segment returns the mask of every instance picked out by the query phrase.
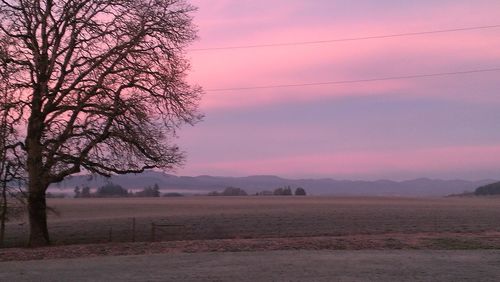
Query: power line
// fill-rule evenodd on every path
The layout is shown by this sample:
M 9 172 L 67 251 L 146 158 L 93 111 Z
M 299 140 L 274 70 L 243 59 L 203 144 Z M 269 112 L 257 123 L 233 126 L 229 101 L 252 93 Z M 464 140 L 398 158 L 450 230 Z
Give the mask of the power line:
M 333 81 L 325 82 L 318 82 L 295 84 L 288 84 L 274 85 L 260 86 L 240 87 L 228 88 L 224 88 L 206 89 L 207 92 L 239 91 L 249 90 L 268 89 L 282 88 L 301 87 L 311 86 L 328 85 L 350 84 L 368 82 L 372 82 L 392 80 L 398 80 L 420 78 L 438 77 L 445 76 L 463 75 L 470 74 L 478 73 L 493 72 L 500 71 L 500 67 L 497 68 L 481 69 L 461 71 L 451 72 L 432 73 L 428 74 L 422 74 L 399 76 L 395 76 L 376 78 L 365 79 L 351 80 Z
M 380 35 L 360 37 L 344 38 L 326 40 L 310 41 L 293 42 L 260 44 L 250 45 L 228 46 L 219 47 L 199 48 L 191 49 L 187 50 L 193 52 L 222 50 L 239 49 L 261 48 L 304 45 L 323 44 L 339 42 L 354 41 L 389 38 L 413 36 L 435 34 L 464 31 L 481 30 L 487 29 L 500 28 L 500 24 L 495 25 L 490 25 L 469 27 L 448 29 L 434 30 L 414 32 Z

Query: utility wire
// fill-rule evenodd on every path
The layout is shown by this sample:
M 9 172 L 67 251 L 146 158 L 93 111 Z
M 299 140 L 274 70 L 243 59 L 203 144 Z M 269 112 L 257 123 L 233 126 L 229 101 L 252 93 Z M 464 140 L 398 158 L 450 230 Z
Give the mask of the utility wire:
M 238 91 L 250 90 L 283 88 L 300 87 L 312 86 L 327 85 L 353 84 L 357 83 L 370 82 L 384 81 L 391 80 L 399 80 L 419 78 L 423 78 L 438 77 L 447 76 L 462 75 L 478 73 L 493 72 L 500 71 L 500 67 L 497 68 L 481 69 L 461 71 L 451 72 L 432 73 L 428 74 L 422 74 L 399 76 L 395 76 L 376 78 L 365 79 L 351 80 L 331 81 L 327 82 L 318 82 L 295 84 L 268 85 L 264 86 L 237 87 L 231 88 L 222 88 L 208 89 L 204 91 L 211 92 Z
M 248 45 L 217 47 L 201 48 L 189 49 L 188 51 L 194 52 L 222 50 L 239 49 L 263 48 L 268 47 L 294 46 L 303 45 L 323 44 L 339 42 L 354 41 L 389 38 L 413 36 L 435 34 L 455 32 L 466 31 L 500 28 L 500 24 L 495 25 L 490 25 L 478 26 L 459 28 L 448 29 L 434 30 L 414 32 L 391 34 L 370 36 L 361 37 L 343 38 L 326 40 L 310 41 L 295 42 L 262 44 Z

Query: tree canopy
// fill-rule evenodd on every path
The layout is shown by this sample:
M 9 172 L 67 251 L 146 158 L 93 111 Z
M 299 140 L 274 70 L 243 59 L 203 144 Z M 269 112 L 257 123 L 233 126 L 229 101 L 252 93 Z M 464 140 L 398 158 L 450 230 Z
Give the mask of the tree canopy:
M 49 184 L 62 181 L 66 176 L 84 171 L 108 176 L 112 174 L 139 173 L 147 169 L 171 169 L 183 163 L 184 154 L 173 141 L 177 129 L 184 124 L 193 124 L 202 119 L 197 106 L 203 90 L 186 82 L 186 76 L 189 66 L 184 50 L 196 37 L 196 29 L 192 23 L 192 13 L 196 9 L 184 0 L 29 0 L 1 0 L 0 8 L 0 90 L 10 93 L 15 110 L 15 127 L 24 130 L 15 146 L 24 152 L 28 184 L 28 201 L 30 217 L 30 245 L 43 245 L 49 243 L 46 221 L 45 193 Z

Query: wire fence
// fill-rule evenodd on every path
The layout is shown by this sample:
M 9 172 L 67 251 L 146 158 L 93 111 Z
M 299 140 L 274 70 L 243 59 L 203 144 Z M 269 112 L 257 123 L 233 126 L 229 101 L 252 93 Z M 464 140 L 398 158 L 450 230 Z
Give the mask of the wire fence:
M 489 231 L 500 232 L 500 220 L 495 209 L 420 209 L 418 212 L 412 209 L 393 209 L 385 210 L 358 210 L 358 214 L 351 210 L 338 209 L 333 213 L 306 212 L 275 214 L 269 213 L 245 215 L 237 214 L 197 215 L 164 217 L 149 217 L 97 218 L 66 221 L 49 220 L 49 229 L 53 245 L 134 242 L 152 242 L 190 240 L 278 238 L 291 237 L 336 236 L 371 234 L 405 233 L 409 234 L 426 232 L 433 233 L 449 232 L 456 233 L 479 233 Z M 7 227 L 5 247 L 22 247 L 26 244 L 29 228 L 28 224 L 23 222 L 11 222 Z

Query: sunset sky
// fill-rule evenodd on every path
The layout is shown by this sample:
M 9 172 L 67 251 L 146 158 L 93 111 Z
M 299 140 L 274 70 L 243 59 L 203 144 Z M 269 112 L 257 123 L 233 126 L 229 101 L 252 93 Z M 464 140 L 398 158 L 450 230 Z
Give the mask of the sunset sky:
M 192 68 L 189 80 L 207 90 L 200 106 L 207 118 L 194 127 L 184 127 L 179 133 L 179 144 L 188 154 L 187 164 L 176 172 L 181 175 L 199 175 L 240 176 L 260 174 L 271 174 L 294 178 L 381 179 L 408 179 L 420 177 L 477 179 L 490 178 L 500 179 L 500 71 L 442 77 L 382 81 L 351 84 L 229 91 L 209 91 L 215 89 L 338 81 L 500 68 L 500 27 L 487 29 L 346 42 L 257 48 L 189 51 Z M 194 15 L 200 38 L 190 49 L 197 49 L 325 40 L 493 25 L 500 25 L 500 1 L 474 0 L 406 1 L 384 0 L 312 0 L 191 0 L 200 9 Z

